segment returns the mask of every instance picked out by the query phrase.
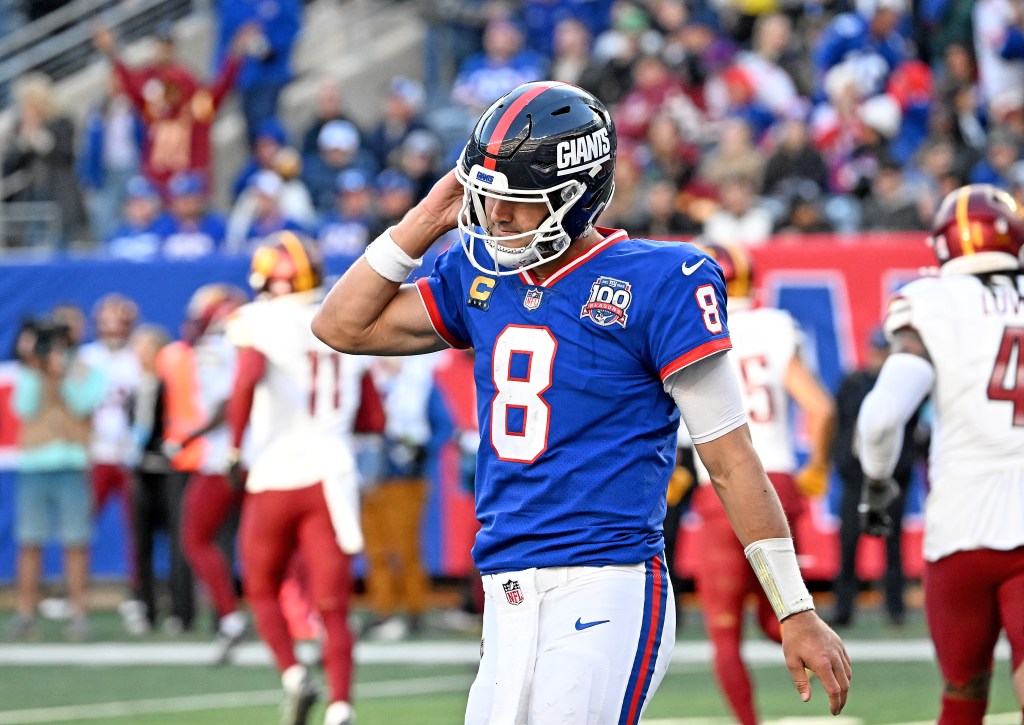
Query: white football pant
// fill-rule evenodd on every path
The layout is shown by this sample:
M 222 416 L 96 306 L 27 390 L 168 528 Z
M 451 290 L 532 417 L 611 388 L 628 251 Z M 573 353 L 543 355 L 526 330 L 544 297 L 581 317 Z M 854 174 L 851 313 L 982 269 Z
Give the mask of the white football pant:
M 469 696 L 465 725 L 635 725 L 665 675 L 675 643 L 675 600 L 662 555 L 642 564 L 598 567 L 555 567 L 483 576 L 485 599 L 481 664 Z

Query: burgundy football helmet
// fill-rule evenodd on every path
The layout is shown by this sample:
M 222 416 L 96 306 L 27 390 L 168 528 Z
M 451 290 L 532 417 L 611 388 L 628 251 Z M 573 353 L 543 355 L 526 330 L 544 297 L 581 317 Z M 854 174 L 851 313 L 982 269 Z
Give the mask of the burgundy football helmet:
M 697 245 L 711 256 L 722 269 L 725 277 L 727 297 L 730 303 L 751 298 L 753 294 L 754 272 L 751 257 L 745 248 L 739 245 L 730 244 L 707 243 L 697 240 Z
M 254 253 L 251 261 L 249 280 L 250 285 L 257 294 L 271 293 L 276 281 L 286 283 L 290 292 L 303 292 L 312 290 L 323 284 L 323 265 L 322 258 L 315 242 L 304 235 L 291 231 L 284 230 L 268 235 Z
M 239 287 L 224 283 L 211 283 L 201 287 L 194 292 L 189 301 L 186 312 L 186 321 L 182 336 L 190 342 L 194 342 L 204 334 L 220 332 L 231 313 L 249 301 L 248 295 Z
M 1017 270 L 1022 264 L 1021 254 L 1024 247 L 1024 215 L 1020 206 L 1011 195 L 989 184 L 974 184 L 961 187 L 949 193 L 942 201 L 935 215 L 929 240 L 943 274 L 980 274 L 988 272 Z

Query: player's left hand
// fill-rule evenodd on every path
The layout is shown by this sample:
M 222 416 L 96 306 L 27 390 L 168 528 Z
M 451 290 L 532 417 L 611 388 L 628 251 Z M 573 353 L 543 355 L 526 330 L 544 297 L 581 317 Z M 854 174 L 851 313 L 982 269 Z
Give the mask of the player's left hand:
M 799 493 L 810 498 L 816 498 L 824 494 L 827 490 L 829 477 L 829 468 L 827 464 L 810 462 L 797 472 L 794 478 L 795 485 Z
M 831 714 L 838 715 L 845 705 L 852 675 L 851 660 L 839 636 L 820 619 L 813 610 L 790 615 L 782 623 L 782 643 L 786 663 L 794 683 L 804 703 L 811 699 L 810 672 L 817 676 L 829 697 Z

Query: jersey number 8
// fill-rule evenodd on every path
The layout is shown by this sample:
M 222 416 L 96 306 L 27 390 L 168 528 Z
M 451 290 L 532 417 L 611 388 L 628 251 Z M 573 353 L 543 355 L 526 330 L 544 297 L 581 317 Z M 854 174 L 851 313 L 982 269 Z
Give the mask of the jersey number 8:
M 557 342 L 548 329 L 543 327 L 509 325 L 496 338 L 492 359 L 492 371 L 496 392 L 490 404 L 490 434 L 492 444 L 500 460 L 527 463 L 533 462 L 546 450 L 550 423 L 550 407 L 541 395 L 551 386 Z

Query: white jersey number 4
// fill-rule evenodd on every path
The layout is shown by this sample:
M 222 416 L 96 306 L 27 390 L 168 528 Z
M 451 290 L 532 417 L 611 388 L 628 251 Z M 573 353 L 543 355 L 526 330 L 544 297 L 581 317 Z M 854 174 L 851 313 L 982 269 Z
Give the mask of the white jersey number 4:
M 550 419 L 550 407 L 541 395 L 551 386 L 554 357 L 557 349 L 557 343 L 548 328 L 528 326 L 510 325 L 496 337 L 492 360 L 492 371 L 496 392 L 490 407 L 491 418 L 490 429 L 491 442 L 500 460 L 516 462 L 533 463 L 547 447 Z

